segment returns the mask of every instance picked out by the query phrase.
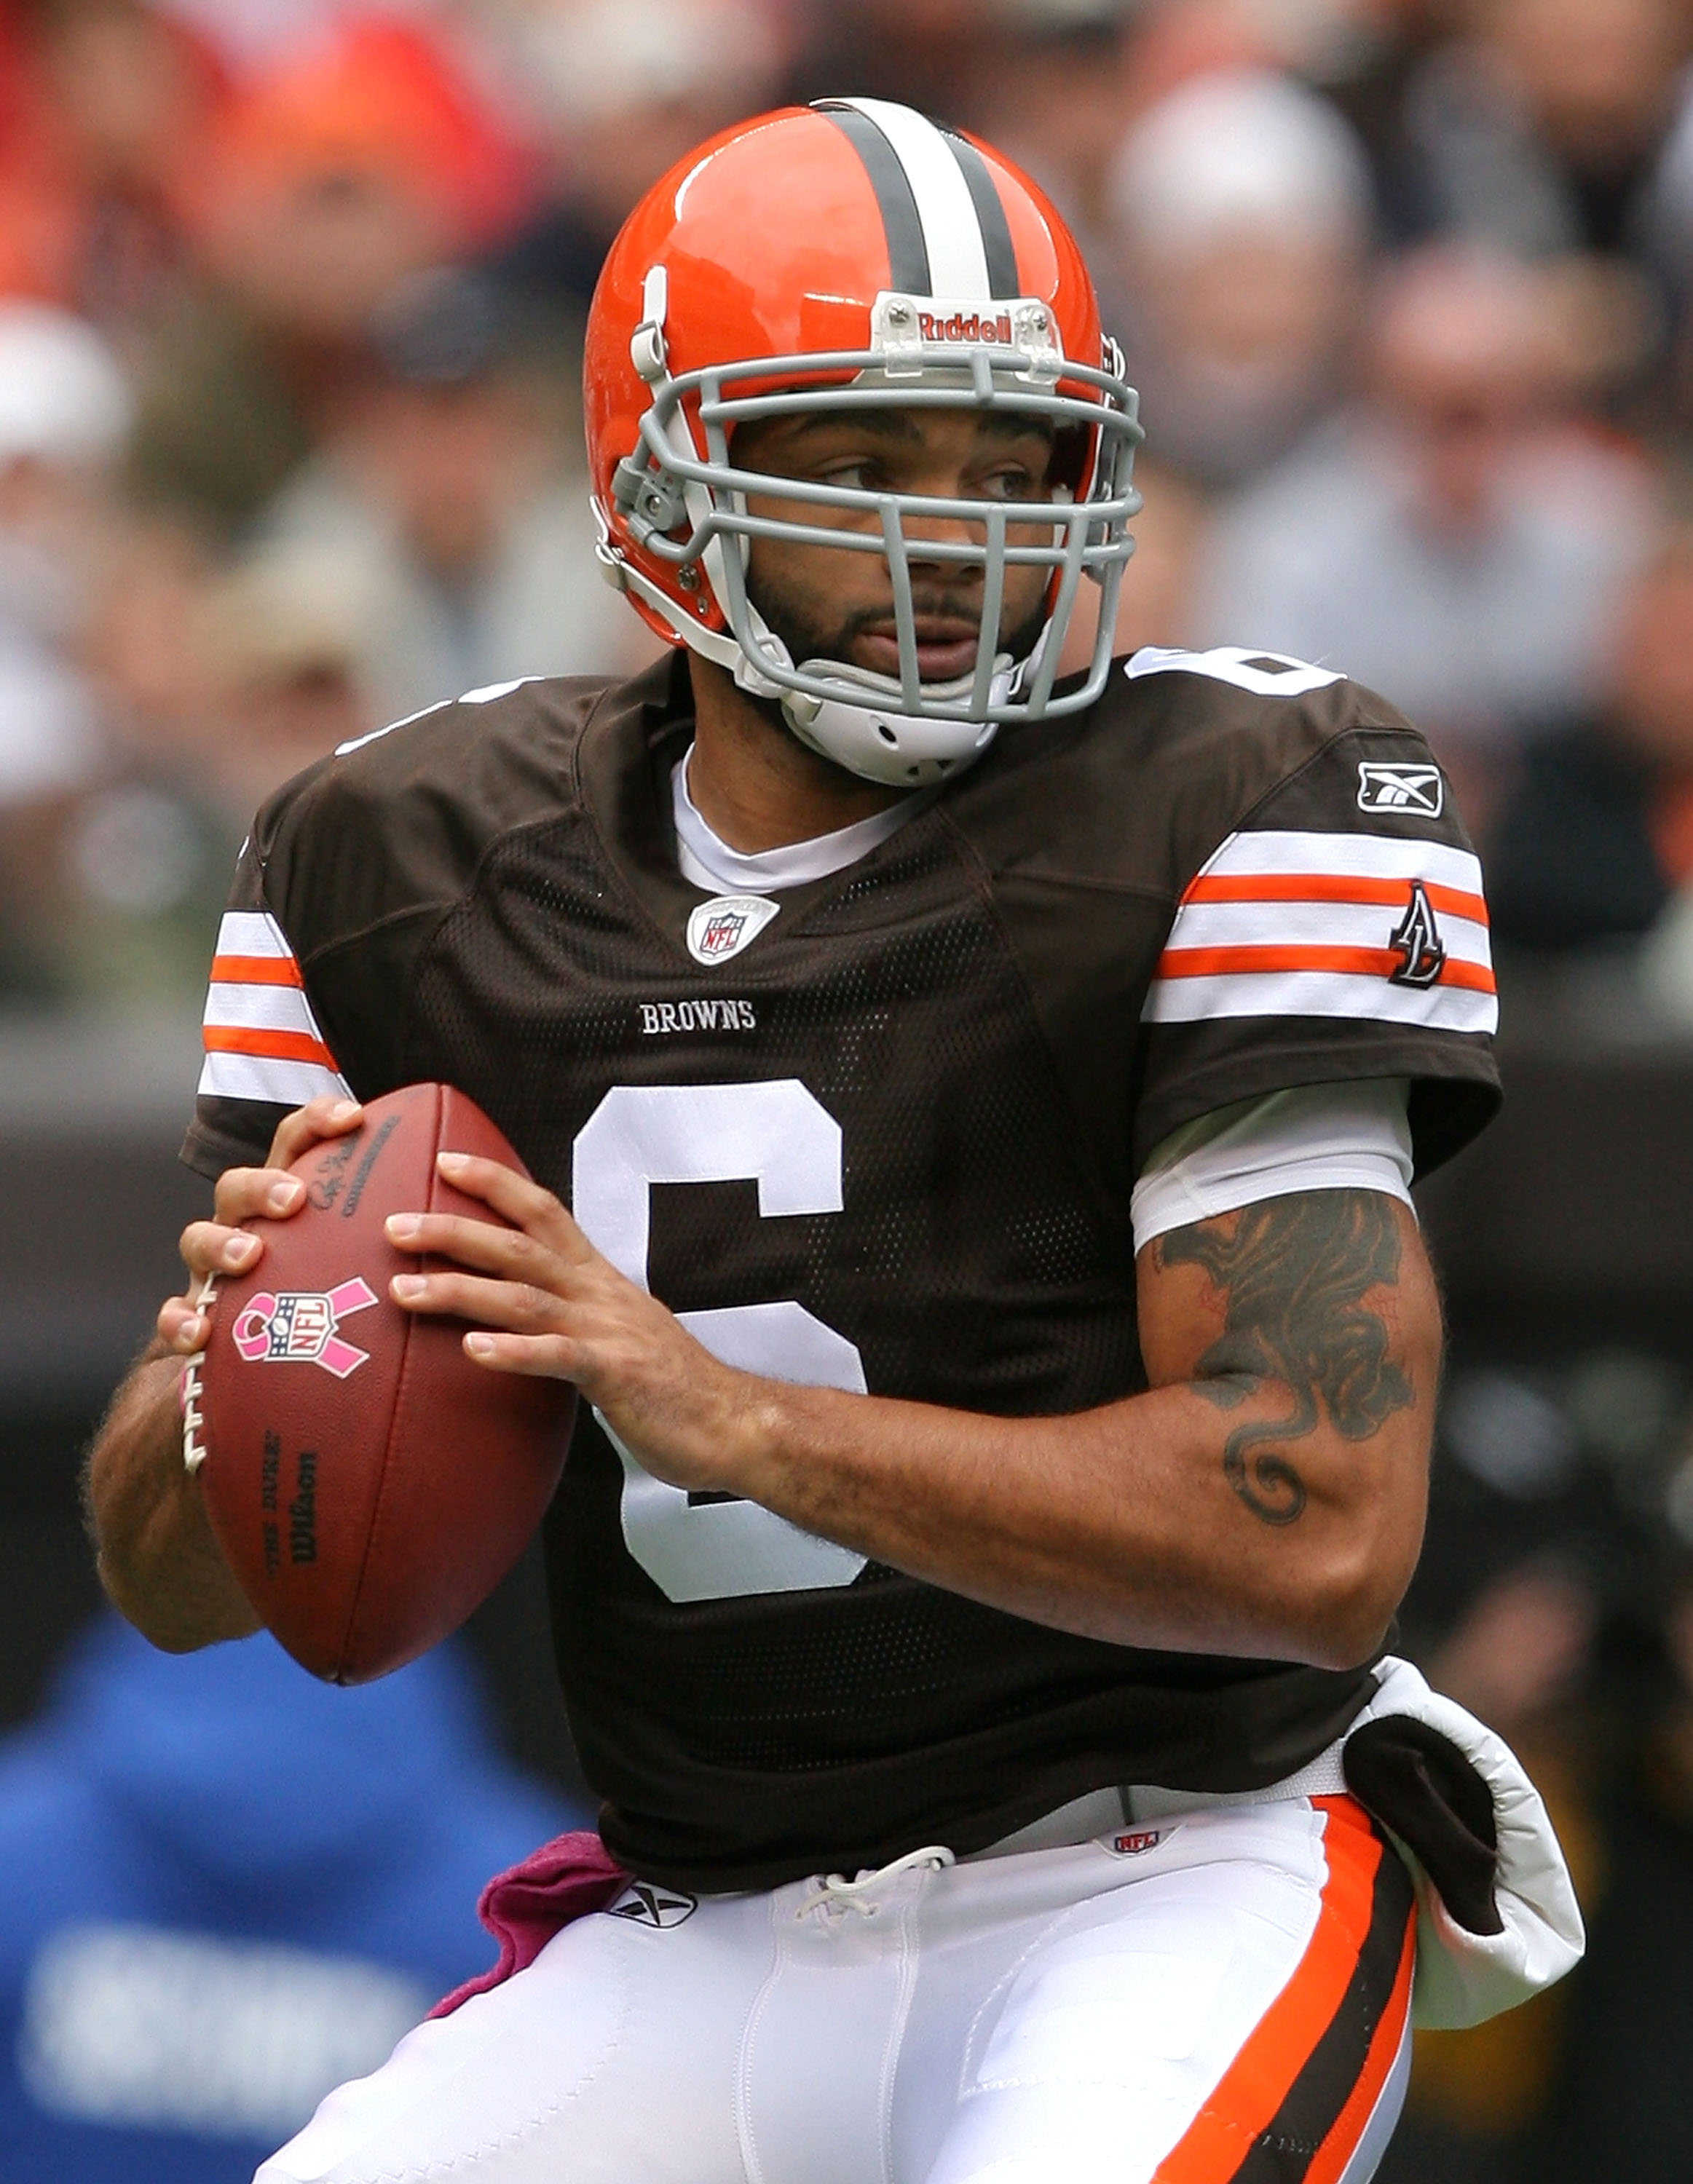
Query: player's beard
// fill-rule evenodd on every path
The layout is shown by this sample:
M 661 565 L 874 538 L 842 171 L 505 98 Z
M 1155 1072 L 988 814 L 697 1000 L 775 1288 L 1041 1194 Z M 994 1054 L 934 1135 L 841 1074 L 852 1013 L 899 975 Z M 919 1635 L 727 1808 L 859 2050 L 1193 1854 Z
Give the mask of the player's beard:
M 766 573 L 756 585 L 749 582 L 748 598 L 774 635 L 781 641 L 796 666 L 813 659 L 851 663 L 855 639 L 877 625 L 887 623 L 891 610 L 887 605 L 867 606 L 826 626 L 805 602 L 785 596 Z M 964 601 L 944 587 L 913 584 L 913 615 L 979 623 L 979 604 Z M 1021 662 L 1033 649 L 1048 616 L 1043 596 L 1020 626 L 1001 631 L 996 651 Z

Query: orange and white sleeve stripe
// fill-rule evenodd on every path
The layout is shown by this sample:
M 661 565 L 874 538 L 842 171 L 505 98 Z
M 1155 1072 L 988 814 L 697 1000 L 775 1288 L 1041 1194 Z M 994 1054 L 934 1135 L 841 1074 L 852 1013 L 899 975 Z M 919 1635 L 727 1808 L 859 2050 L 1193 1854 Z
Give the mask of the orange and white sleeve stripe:
M 1191 883 L 1182 898 L 1143 1011 L 1144 1020 L 1159 1024 L 1260 1016 L 1366 1018 L 1458 1033 L 1488 1034 L 1496 1029 L 1498 1009 L 1479 861 L 1472 853 L 1450 845 L 1373 834 L 1269 830 L 1232 833 Z M 1393 939 L 1412 909 L 1419 889 L 1443 954 L 1436 976 L 1406 978 L 1406 952 Z
M 204 1061 L 198 1089 L 202 1095 L 241 1099 L 296 1107 L 324 1093 L 353 1096 L 312 1013 L 297 961 L 279 924 L 267 912 L 232 911 L 222 917 L 204 1017 Z

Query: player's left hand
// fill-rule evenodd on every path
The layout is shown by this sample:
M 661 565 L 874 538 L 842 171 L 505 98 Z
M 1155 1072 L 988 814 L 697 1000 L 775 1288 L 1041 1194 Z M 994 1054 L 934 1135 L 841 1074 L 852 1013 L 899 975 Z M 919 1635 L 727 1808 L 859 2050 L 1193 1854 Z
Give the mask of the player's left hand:
M 467 1217 L 434 1213 L 390 1216 L 386 1230 L 395 1248 L 452 1260 L 454 1268 L 396 1276 L 391 1285 L 394 1301 L 408 1311 L 455 1316 L 472 1323 L 462 1340 L 467 1356 L 489 1370 L 562 1377 L 573 1382 L 646 1469 L 669 1484 L 696 1490 L 727 1489 L 735 1442 L 757 1402 L 763 1383 L 720 1363 L 684 1330 L 670 1311 L 627 1278 L 595 1250 L 556 1196 L 502 1164 L 472 1156 L 442 1153 L 438 1161 L 444 1179 L 511 1224 L 508 1228 Z

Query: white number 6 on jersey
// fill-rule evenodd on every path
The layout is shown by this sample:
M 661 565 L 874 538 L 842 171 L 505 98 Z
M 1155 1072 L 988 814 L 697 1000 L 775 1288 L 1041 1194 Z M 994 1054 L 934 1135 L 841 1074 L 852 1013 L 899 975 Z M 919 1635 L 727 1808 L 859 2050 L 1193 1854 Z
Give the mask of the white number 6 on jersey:
M 573 1150 L 573 1214 L 589 1240 L 629 1279 L 647 1289 L 651 1184 L 755 1180 L 762 1217 L 831 1213 L 842 1209 L 842 1156 L 841 1128 L 798 1079 L 750 1084 L 613 1088 L 578 1134 Z M 630 1554 L 675 1602 L 846 1585 L 864 1566 L 865 1557 L 806 1533 L 751 1501 L 690 1504 L 686 1491 L 653 1479 L 606 1427 L 625 1466 L 621 1522 Z M 865 1393 L 867 1383 L 857 1346 L 792 1300 L 678 1314 L 701 1345 L 727 1365 L 791 1382 Z

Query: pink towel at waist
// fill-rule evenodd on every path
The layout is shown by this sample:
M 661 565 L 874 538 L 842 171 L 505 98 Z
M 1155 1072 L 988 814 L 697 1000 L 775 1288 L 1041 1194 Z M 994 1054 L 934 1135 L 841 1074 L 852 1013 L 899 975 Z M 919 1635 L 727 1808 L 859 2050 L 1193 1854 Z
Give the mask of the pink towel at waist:
M 452 1991 L 428 2013 L 433 2019 L 445 2016 L 472 1997 L 489 1991 L 530 1965 L 555 1934 L 577 1918 L 603 1908 L 627 1884 L 630 1876 L 611 1859 L 597 1832 L 575 1831 L 552 1839 L 514 1867 L 494 1877 L 484 1887 L 478 1903 L 478 1917 L 500 1945 L 498 1960 L 490 1969 Z

